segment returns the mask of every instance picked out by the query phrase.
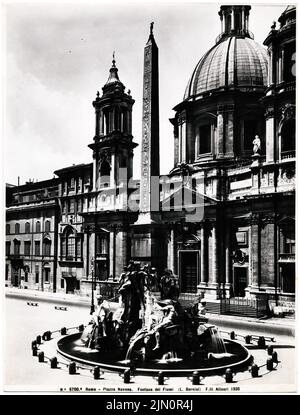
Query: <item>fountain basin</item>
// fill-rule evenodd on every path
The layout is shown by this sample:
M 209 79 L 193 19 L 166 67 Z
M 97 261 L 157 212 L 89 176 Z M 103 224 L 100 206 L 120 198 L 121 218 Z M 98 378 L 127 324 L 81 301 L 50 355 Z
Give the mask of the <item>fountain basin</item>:
M 104 351 L 106 350 L 88 349 L 80 340 L 82 333 L 77 333 L 62 337 L 57 344 L 57 352 L 67 359 L 85 365 L 92 367 L 98 366 L 103 369 L 122 373 L 126 369 L 130 367 L 134 367 L 135 374 L 152 376 L 156 375 L 158 371 L 164 371 L 165 375 L 174 376 L 188 376 L 194 371 L 198 371 L 200 375 L 205 376 L 218 374 L 222 374 L 229 368 L 234 372 L 247 370 L 252 361 L 252 357 L 248 349 L 238 342 L 228 339 L 224 340 L 226 346 L 227 354 L 219 356 L 212 354 L 211 358 L 199 359 L 197 357 L 182 359 L 176 359 L 176 361 L 148 360 L 144 362 L 140 361 L 125 362 L 126 350 L 122 349 Z

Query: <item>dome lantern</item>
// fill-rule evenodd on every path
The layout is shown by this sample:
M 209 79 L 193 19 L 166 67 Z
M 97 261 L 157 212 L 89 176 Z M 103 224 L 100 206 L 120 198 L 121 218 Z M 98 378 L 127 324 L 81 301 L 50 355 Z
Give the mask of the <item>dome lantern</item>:
M 225 37 L 234 35 L 238 36 L 249 37 L 253 39 L 253 34 L 249 30 L 249 12 L 252 6 L 242 6 L 233 5 L 229 6 L 221 6 L 219 13 L 220 18 L 221 22 L 221 33 L 216 40 L 216 44 Z

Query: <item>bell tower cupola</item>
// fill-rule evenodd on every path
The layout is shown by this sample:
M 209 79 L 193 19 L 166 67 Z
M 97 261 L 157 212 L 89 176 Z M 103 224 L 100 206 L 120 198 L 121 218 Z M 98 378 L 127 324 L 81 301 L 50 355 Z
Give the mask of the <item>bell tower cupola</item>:
M 127 180 L 132 177 L 133 149 L 138 145 L 133 142 L 132 129 L 132 108 L 135 101 L 132 97 L 130 90 L 125 93 L 125 86 L 120 80 L 114 52 L 113 55 L 112 65 L 109 71 L 108 80 L 102 88 L 102 96 L 98 90 L 96 96 L 93 102 L 93 106 L 95 110 L 95 135 L 92 142 L 89 146 L 93 151 L 93 190 L 96 191 L 106 188 L 120 187 L 122 180 Z

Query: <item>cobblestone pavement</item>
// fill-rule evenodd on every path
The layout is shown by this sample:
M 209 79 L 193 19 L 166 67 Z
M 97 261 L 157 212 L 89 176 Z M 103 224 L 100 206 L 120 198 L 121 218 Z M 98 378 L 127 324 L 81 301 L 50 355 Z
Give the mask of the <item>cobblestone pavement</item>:
M 255 363 L 260 367 L 259 378 L 252 378 L 248 371 L 237 373 L 233 379 L 233 383 L 226 383 L 223 376 L 210 376 L 202 379 L 200 386 L 193 386 L 190 379 L 183 377 L 172 377 L 165 380 L 164 386 L 158 386 L 156 378 L 141 376 L 133 377 L 130 384 L 124 384 L 122 377 L 115 373 L 105 371 L 100 380 L 94 380 L 91 371 L 84 369 L 79 369 L 75 375 L 69 375 L 67 367 L 61 364 L 58 369 L 51 369 L 48 361 L 40 364 L 37 357 L 32 356 L 31 347 L 31 342 L 48 330 L 53 331 L 58 330 L 63 327 L 76 327 L 82 324 L 86 324 L 90 319 L 88 308 L 72 304 L 68 305 L 66 310 L 57 310 L 54 302 L 40 301 L 37 306 L 28 305 L 26 298 L 6 298 L 5 304 L 6 318 L 5 364 L 4 391 L 34 391 L 72 393 L 88 393 L 101 392 L 114 394 L 135 392 L 150 393 L 240 393 L 251 392 L 255 393 L 266 392 L 295 392 L 296 373 L 294 337 L 286 335 L 276 335 L 273 345 L 278 354 L 279 362 L 272 371 L 268 371 L 265 364 L 268 357 L 266 350 L 256 349 L 251 350 Z M 44 343 L 40 347 L 48 357 L 56 356 L 56 345 L 57 337 L 52 340 Z M 242 329 L 234 328 L 235 332 L 243 335 L 250 334 L 257 334 L 243 324 Z M 218 329 L 228 331 L 228 324 L 223 326 L 221 321 Z M 267 329 L 264 335 L 268 336 Z M 64 360 L 59 356 L 60 361 Z

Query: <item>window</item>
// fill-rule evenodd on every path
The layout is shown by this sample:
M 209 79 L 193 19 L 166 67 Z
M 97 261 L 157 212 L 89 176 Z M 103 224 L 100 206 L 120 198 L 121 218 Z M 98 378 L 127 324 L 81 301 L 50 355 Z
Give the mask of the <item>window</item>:
M 45 232 L 50 232 L 50 222 L 48 219 L 45 223 Z
M 64 289 L 64 283 L 65 281 L 62 277 L 61 279 L 61 289 Z
M 79 199 L 77 201 L 77 212 L 81 212 L 82 210 L 82 201 L 83 200 Z
M 20 241 L 15 240 L 14 243 L 14 255 L 19 256 L 20 254 Z
M 72 197 L 72 199 L 70 199 L 69 204 L 69 213 L 74 213 L 75 209 L 75 201 Z
M 293 225 L 289 225 L 288 227 L 287 225 L 283 231 L 284 241 L 283 239 L 284 246 L 283 244 L 284 253 L 289 254 L 295 254 L 295 228 Z
M 61 236 L 61 259 L 64 260 L 73 261 L 78 260 L 82 260 L 82 242 L 81 235 L 75 234 L 73 230 L 69 228 L 70 229 L 66 230 L 66 233 Z
M 35 254 L 36 256 L 40 256 L 40 241 L 35 241 Z
M 67 238 L 63 237 L 61 239 L 61 255 L 62 257 L 66 257 L 66 239 Z
M 207 125 L 200 126 L 199 131 L 199 154 L 204 154 L 211 153 L 212 150 L 211 145 L 211 124 Z
M 43 252 L 44 256 L 50 256 L 51 254 L 51 241 L 47 239 L 46 238 L 43 242 Z
M 80 193 L 81 191 L 81 180 L 79 177 L 76 181 L 77 191 L 77 193 Z
M 6 224 L 6 235 L 9 235 L 10 233 L 10 224 Z
M 71 178 L 70 181 L 69 190 L 72 191 L 75 189 L 75 182 L 74 178 Z
M 50 281 L 50 268 L 48 267 L 44 267 L 44 279 L 45 283 L 49 283 Z
M 6 241 L 6 256 L 9 256 L 10 254 L 10 250 L 11 242 L 10 241 Z
M 30 224 L 31 223 L 27 222 L 25 224 L 25 233 L 30 233 Z
M 103 187 L 108 187 L 110 183 L 110 171 L 111 169 L 109 163 L 105 160 L 103 160 L 100 166 L 100 186 Z
M 15 234 L 19 234 L 20 232 L 20 225 L 21 224 L 17 223 L 15 225 Z
M 38 284 L 39 282 L 39 265 L 36 265 L 35 268 L 35 283 Z
M 25 241 L 24 244 L 24 255 L 28 256 L 29 255 L 30 255 L 31 242 L 29 241 Z
M 283 124 L 281 128 L 281 152 L 282 156 L 295 150 L 295 120 L 293 119 L 289 119 L 291 120 L 286 120 Z
M 8 280 L 9 272 L 9 264 L 6 264 L 5 281 L 6 280 Z
M 39 233 L 41 232 L 41 226 L 40 221 L 37 221 L 36 224 L 36 232 Z
M 284 51 L 284 60 L 283 58 L 284 63 L 283 80 L 286 82 L 290 82 L 295 81 L 295 71 L 293 68 L 295 65 L 295 51 L 296 53 L 295 47 L 295 43 L 290 43 L 285 46 Z
M 75 256 L 75 237 L 73 233 L 70 233 L 67 239 L 67 259 L 73 259 Z
M 76 240 L 76 257 L 77 259 L 81 259 L 81 238 L 77 237 Z
M 108 238 L 106 234 L 100 234 L 97 239 L 98 239 L 97 248 L 97 253 L 100 254 L 108 254 Z

